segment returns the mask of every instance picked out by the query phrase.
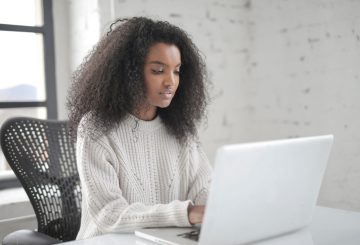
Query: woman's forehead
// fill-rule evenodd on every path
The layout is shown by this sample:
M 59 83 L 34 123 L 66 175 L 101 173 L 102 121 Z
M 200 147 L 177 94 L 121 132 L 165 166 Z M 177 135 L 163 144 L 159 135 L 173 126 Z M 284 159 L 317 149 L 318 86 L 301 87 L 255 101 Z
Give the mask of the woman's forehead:
M 180 63 L 181 63 L 181 56 L 180 51 L 176 45 L 172 44 L 160 43 L 156 43 L 150 47 L 148 53 L 146 57 L 146 63 L 153 62 L 159 62 L 167 64 L 168 63 L 172 63 L 170 64 L 176 63 L 176 65 Z

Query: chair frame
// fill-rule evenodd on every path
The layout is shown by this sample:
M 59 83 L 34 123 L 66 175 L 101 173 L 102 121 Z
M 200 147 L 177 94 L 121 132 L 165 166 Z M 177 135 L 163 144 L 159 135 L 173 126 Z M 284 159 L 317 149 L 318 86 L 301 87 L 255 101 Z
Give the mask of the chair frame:
M 36 215 L 38 226 L 38 232 L 45 234 L 60 241 L 67 241 L 74 240 L 80 227 L 81 211 L 81 192 L 80 181 L 76 166 L 75 139 L 69 134 L 67 121 L 47 120 L 25 117 L 18 117 L 9 119 L 3 123 L 0 133 L 0 138 L 2 150 L 6 159 L 26 192 Z M 33 182 L 29 176 L 36 178 Z

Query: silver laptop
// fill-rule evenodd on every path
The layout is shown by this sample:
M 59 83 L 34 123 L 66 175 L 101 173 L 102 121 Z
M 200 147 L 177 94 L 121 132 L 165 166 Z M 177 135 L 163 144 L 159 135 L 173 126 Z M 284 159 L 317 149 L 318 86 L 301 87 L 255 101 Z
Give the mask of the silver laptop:
M 311 223 L 312 216 L 327 163 L 333 140 L 333 135 L 290 139 L 243 144 L 227 145 L 218 149 L 216 156 L 214 171 L 204 218 L 199 237 L 197 228 L 156 228 L 142 229 L 135 231 L 135 235 L 161 244 L 204 244 L 208 245 L 215 244 L 245 244 L 260 241 L 304 228 Z

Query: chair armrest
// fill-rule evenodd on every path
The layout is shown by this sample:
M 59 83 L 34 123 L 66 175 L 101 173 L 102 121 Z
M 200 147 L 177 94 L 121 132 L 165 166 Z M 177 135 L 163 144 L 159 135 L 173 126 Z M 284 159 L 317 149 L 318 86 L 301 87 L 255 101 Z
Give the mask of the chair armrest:
M 26 229 L 22 230 L 15 231 L 5 236 L 5 237 L 2 242 L 2 245 L 47 245 L 60 243 L 62 242 L 58 240 L 42 233 L 32 230 L 24 230 Z

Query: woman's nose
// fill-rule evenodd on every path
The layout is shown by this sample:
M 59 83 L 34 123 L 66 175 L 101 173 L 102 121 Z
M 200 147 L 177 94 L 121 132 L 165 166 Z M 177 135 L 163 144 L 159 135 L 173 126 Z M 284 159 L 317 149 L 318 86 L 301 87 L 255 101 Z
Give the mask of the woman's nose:
M 171 86 L 175 84 L 176 80 L 174 79 L 176 79 L 174 74 L 170 73 L 166 78 L 165 80 L 165 84 L 166 86 L 170 86 L 171 84 Z

